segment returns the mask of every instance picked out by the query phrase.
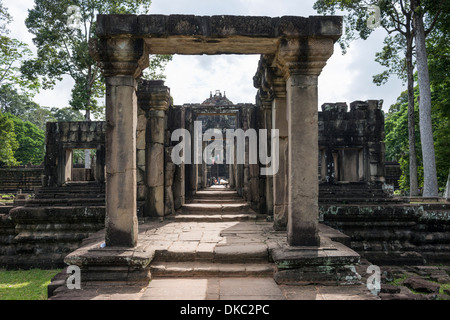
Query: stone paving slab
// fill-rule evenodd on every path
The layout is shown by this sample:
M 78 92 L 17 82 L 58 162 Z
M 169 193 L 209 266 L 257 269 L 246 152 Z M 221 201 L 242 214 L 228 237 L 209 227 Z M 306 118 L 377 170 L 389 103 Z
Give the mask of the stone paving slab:
M 379 300 L 379 298 L 373 295 L 363 286 L 320 286 L 316 285 L 304 286 L 295 286 L 279 285 L 270 277 L 257 278 L 247 277 L 233 277 L 227 278 L 212 277 L 208 278 L 164 278 L 152 280 L 147 287 L 129 286 L 86 286 L 79 290 L 69 290 L 64 288 L 56 290 L 57 295 L 50 300 L 163 300 L 167 301 L 184 300 L 301 300 Z

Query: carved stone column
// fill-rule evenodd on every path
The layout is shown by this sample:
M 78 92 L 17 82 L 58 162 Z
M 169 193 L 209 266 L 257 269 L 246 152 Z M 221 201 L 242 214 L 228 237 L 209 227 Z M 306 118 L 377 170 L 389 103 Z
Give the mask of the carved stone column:
M 270 87 L 273 99 L 271 107 L 272 109 L 272 128 L 279 130 L 279 148 L 278 171 L 273 177 L 273 199 L 274 229 L 279 231 L 286 230 L 288 218 L 289 191 L 288 186 L 290 178 L 288 168 L 288 156 L 289 144 L 288 135 L 289 137 L 286 101 L 286 83 L 282 73 L 277 67 L 273 57 L 268 62 L 267 68 L 265 73 L 267 82 Z
M 334 40 L 327 38 L 300 38 L 283 40 L 280 45 L 277 61 L 286 81 L 288 130 L 289 142 L 288 162 L 289 182 L 289 198 L 287 232 L 287 239 L 290 246 L 319 246 L 318 225 L 319 212 L 318 207 L 318 196 L 319 190 L 318 183 L 318 77 L 326 62 L 333 52 Z
M 136 246 L 138 230 L 136 196 L 136 138 L 137 116 L 136 79 L 140 77 L 142 70 L 148 66 L 148 54 L 143 40 L 126 38 L 106 38 L 90 42 L 90 53 L 98 62 L 103 71 L 106 81 L 106 208 L 106 246 L 132 247 Z
M 170 93 L 169 88 L 165 86 L 163 81 L 148 81 L 144 80 L 139 83 L 138 97 L 140 107 L 145 110 L 147 119 L 146 136 L 146 180 L 147 188 L 145 212 L 145 216 L 162 217 L 165 215 L 164 187 L 165 185 L 165 118 L 168 110 L 170 98 Z

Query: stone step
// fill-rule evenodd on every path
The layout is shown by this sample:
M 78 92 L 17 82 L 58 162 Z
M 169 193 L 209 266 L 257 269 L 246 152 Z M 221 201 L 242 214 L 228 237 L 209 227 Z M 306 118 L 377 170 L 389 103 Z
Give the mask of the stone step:
M 431 203 L 429 204 L 420 204 L 423 206 L 424 210 L 431 211 L 450 211 L 450 203 Z
M 268 263 L 215 263 L 195 262 L 191 263 L 181 262 L 169 262 L 167 263 L 152 263 L 150 270 L 153 278 L 164 277 L 233 277 L 237 276 L 241 277 L 254 276 L 252 277 L 273 276 L 275 269 L 275 265 Z
M 178 222 L 217 222 L 240 221 L 255 220 L 260 219 L 256 213 L 241 213 L 225 212 L 227 213 L 212 214 L 198 213 L 178 214 L 174 216 L 169 218 L 174 220 Z
M 229 204 L 227 203 L 236 204 L 246 204 L 247 202 L 240 197 L 233 198 L 228 198 L 216 199 L 210 198 L 212 199 L 206 198 L 195 198 L 190 201 L 191 204 Z
M 105 206 L 105 198 L 68 198 L 66 199 L 33 199 L 26 201 L 24 205 L 27 207 L 32 207 L 36 206 L 40 207 L 47 206 Z
M 319 197 L 319 203 L 337 203 L 341 204 L 350 203 L 360 203 L 381 204 L 388 204 L 405 203 L 404 200 L 395 198 L 372 198 L 368 197 L 364 198 L 356 197 L 352 198 L 346 197 L 341 197 L 337 196 L 335 197 Z
M 105 194 L 104 193 L 94 192 L 72 193 L 67 192 L 63 193 L 54 193 L 36 194 L 35 198 L 38 199 L 57 199 L 76 198 L 105 198 Z
M 237 198 L 242 199 L 237 193 L 236 191 L 210 191 L 206 190 L 204 191 L 199 191 L 195 194 L 194 198 L 200 199 L 211 198 L 219 200 L 217 199 L 222 199 Z
M 187 263 L 239 263 L 243 264 L 254 263 L 268 263 L 270 259 L 267 245 L 261 242 L 230 243 L 224 244 L 207 244 L 199 245 L 194 241 L 186 241 L 177 243 L 165 250 L 156 250 L 152 263 L 166 263 L 170 262 Z
M 227 212 L 240 213 L 249 212 L 249 205 L 246 203 L 228 203 L 224 204 L 216 203 L 196 203 L 194 204 L 186 204 L 179 210 L 183 213 L 193 213 L 218 214 Z

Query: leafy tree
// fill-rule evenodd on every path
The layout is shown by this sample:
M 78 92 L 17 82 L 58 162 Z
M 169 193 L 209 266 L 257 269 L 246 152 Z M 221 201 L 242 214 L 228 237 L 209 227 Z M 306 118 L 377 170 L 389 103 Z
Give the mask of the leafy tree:
M 14 88 L 8 86 L 0 87 L 0 111 L 4 113 L 9 113 L 18 117 L 24 121 L 29 121 L 37 126 L 41 130 L 45 129 L 46 122 L 50 121 L 54 119 L 54 117 L 51 110 L 47 108 L 41 106 L 31 100 L 30 96 L 19 92 Z
M 385 46 L 382 51 L 376 54 L 376 60 L 388 69 L 373 78 L 374 82 L 379 85 L 384 84 L 392 74 L 408 82 L 408 114 L 410 150 L 410 174 L 411 195 L 416 194 L 417 186 L 417 167 L 415 151 L 414 110 L 414 51 L 417 44 L 419 53 L 417 59 L 421 73 L 419 80 L 422 92 L 420 102 L 420 121 L 423 146 L 422 153 L 427 159 L 425 167 L 425 173 L 426 181 L 424 191 L 424 196 L 432 196 L 437 195 L 437 182 L 433 179 L 434 153 L 431 126 L 431 99 L 426 89 L 429 85 L 426 75 L 426 50 L 424 46 L 426 37 L 433 29 L 437 21 L 445 19 L 444 8 L 448 6 L 449 1 L 425 0 L 400 0 L 396 1 L 382 0 L 368 0 L 364 1 L 346 0 L 318 0 L 313 7 L 320 13 L 334 13 L 338 10 L 346 11 L 345 20 L 345 36 L 340 40 L 341 48 L 345 51 L 351 41 L 359 37 L 366 40 L 374 29 L 369 19 L 374 11 L 367 9 L 375 6 L 379 9 L 377 18 L 379 25 L 386 30 L 387 35 L 384 41 Z
M 22 164 L 26 164 L 31 163 L 37 165 L 41 164 L 44 159 L 45 153 L 45 132 L 37 127 L 37 126 L 26 120 L 26 122 L 15 116 L 10 114 L 3 115 L 8 119 L 13 122 L 13 131 L 17 139 L 18 147 L 14 152 L 14 156 L 17 161 Z
M 450 51 L 450 22 L 442 20 L 437 22 L 435 28 L 427 40 L 428 62 L 430 73 L 432 112 L 432 119 L 435 151 L 438 185 L 441 192 L 445 188 L 450 168 Z M 406 99 L 407 94 L 405 91 L 398 99 L 396 104 L 392 105 L 386 117 L 385 125 L 386 139 L 386 158 L 392 160 L 398 160 L 401 165 L 403 173 L 399 183 L 402 189 L 410 190 L 406 183 L 409 175 L 409 170 L 406 159 L 409 151 L 407 147 L 408 141 L 406 119 Z M 423 160 L 419 154 L 418 161 L 419 186 L 423 187 Z M 421 95 L 416 85 L 415 92 L 415 101 Z M 416 144 L 420 147 L 420 139 L 416 139 Z M 416 122 L 416 130 L 420 129 Z M 418 113 L 418 107 L 414 112 Z
M 14 156 L 14 152 L 16 151 L 19 146 L 14 131 L 14 122 L 6 116 L 0 113 L 0 134 L 2 138 L 0 140 L 0 165 L 13 166 L 18 164 L 18 163 Z
M 3 2 L 4 1 L 0 0 L 0 35 L 3 35 L 9 33 L 9 29 L 7 28 L 7 24 L 9 24 L 12 20 L 12 18 L 8 12 L 8 10 L 4 7 Z
M 26 61 L 21 69 L 28 79 L 36 79 L 41 75 L 44 89 L 53 88 L 57 81 L 61 80 L 64 75 L 70 76 L 75 82 L 72 93 L 70 104 L 75 110 L 86 110 L 85 119 L 91 120 L 91 112 L 101 111 L 102 106 L 97 99 L 104 97 L 104 82 L 101 72 L 93 58 L 89 54 L 89 40 L 95 37 L 96 14 L 123 14 L 128 13 L 143 14 L 148 12 L 151 0 L 35 0 L 35 5 L 33 9 L 29 10 L 29 14 L 26 20 L 26 25 L 30 33 L 34 35 L 33 42 L 38 47 L 37 58 Z M 159 67 L 163 68 L 171 58 L 170 56 L 153 56 L 152 61 L 154 71 Z
M 20 70 L 20 62 L 23 60 L 32 56 L 32 52 L 28 47 L 28 45 L 16 39 L 10 38 L 8 35 L 10 31 L 7 26 L 12 20 L 12 18 L 3 4 L 1 0 L 0 1 L 0 88 L 4 87 L 25 89 L 24 93 L 31 94 L 38 90 L 39 86 L 39 82 L 35 79 L 29 79 L 22 77 Z
M 67 108 L 51 108 L 50 110 L 54 119 L 54 121 L 61 122 L 79 121 L 83 121 L 85 119 L 84 118 L 80 111 L 76 110 L 74 110 L 71 108 L 65 107 Z

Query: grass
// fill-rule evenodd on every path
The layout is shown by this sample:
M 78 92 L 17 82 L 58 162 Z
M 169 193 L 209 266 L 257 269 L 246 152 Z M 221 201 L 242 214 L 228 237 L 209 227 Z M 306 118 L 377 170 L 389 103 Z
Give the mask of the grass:
M 450 289 L 450 283 L 445 283 L 447 284 L 441 284 L 440 287 L 439 293 L 441 294 L 445 294 L 444 291 L 445 290 L 446 290 Z
M 14 200 L 15 196 L 12 194 L 0 194 L 0 202 L 2 202 L 6 204 L 10 204 L 14 202 Z
M 397 286 L 401 286 L 402 285 L 404 280 L 406 280 L 407 276 L 407 274 L 403 274 L 402 277 L 396 278 L 392 281 L 388 283 L 391 285 Z
M 62 270 L 43 270 L 37 269 L 27 270 L 9 271 L 1 269 L 0 272 L 0 300 L 47 300 L 47 287 L 53 277 Z
M 402 277 L 396 278 L 392 281 L 388 283 L 395 286 L 401 286 L 408 276 L 407 274 L 403 274 Z M 449 295 L 445 293 L 444 290 L 449 289 L 450 289 L 450 283 L 446 283 L 444 284 L 438 283 L 440 285 L 439 294 L 444 295 Z M 418 292 L 412 289 L 409 289 L 412 293 L 417 294 L 423 294 L 425 293 Z M 438 282 L 430 280 L 428 281 L 433 282 L 437 283 Z

